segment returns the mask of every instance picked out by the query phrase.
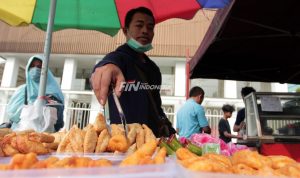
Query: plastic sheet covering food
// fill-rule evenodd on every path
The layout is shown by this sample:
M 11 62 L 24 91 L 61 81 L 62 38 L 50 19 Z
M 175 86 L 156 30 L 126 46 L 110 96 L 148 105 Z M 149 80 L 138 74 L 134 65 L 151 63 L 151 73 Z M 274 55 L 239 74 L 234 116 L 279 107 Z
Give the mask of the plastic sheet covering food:
M 101 159 L 99 158 L 107 159 L 113 162 L 113 166 L 109 167 L 85 168 L 73 168 L 51 169 L 40 169 L 20 170 L 16 170 L 0 171 L 0 177 L 7 177 L 12 178 L 21 177 L 25 178 L 40 177 L 57 177 L 61 178 L 82 177 L 87 178 L 91 177 L 119 178 L 129 178 L 133 177 L 138 178 L 155 178 L 159 177 L 166 178 L 178 178 L 177 171 L 178 166 L 175 160 L 171 158 L 166 160 L 166 164 L 156 165 L 130 166 L 122 167 L 118 166 L 121 161 L 125 158 L 125 154 L 120 154 L 116 155 L 109 153 L 102 153 L 100 154 L 53 154 L 38 156 L 38 159 L 41 160 L 45 159 L 50 156 L 55 156 L 61 159 L 66 157 L 75 156 L 80 156 L 89 157 L 93 159 Z M 11 157 L 0 158 L 0 164 L 6 164 L 10 162 Z

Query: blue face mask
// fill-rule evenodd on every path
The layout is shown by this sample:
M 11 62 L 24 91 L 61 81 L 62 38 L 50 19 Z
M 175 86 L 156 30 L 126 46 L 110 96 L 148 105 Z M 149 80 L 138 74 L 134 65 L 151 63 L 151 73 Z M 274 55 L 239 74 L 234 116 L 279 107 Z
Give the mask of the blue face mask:
M 29 76 L 33 81 L 38 82 L 39 82 L 41 73 L 41 69 L 37 67 L 34 67 L 30 68 L 29 72 Z
M 153 48 L 151 43 L 144 45 L 141 44 L 137 41 L 132 38 L 130 38 L 127 42 L 127 43 L 131 48 L 137 52 L 143 53 L 148 51 L 152 49 Z

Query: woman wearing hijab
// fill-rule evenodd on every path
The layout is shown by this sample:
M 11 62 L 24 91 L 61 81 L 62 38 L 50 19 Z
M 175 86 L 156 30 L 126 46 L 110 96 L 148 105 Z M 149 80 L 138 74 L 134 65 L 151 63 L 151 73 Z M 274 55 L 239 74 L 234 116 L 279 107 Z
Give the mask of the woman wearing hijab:
M 9 119 L 12 124 L 12 129 L 17 127 L 20 120 L 20 114 L 24 105 L 27 104 L 33 104 L 37 98 L 38 94 L 41 71 L 42 64 L 43 60 L 43 56 L 37 55 L 31 57 L 28 62 L 26 66 L 26 72 L 25 70 L 26 78 L 26 84 L 21 85 L 15 92 L 8 103 L 6 112 Z M 64 126 L 63 116 L 64 104 L 63 106 L 64 97 L 62 92 L 51 71 L 48 69 L 47 76 L 47 82 L 45 96 L 47 96 L 50 100 L 55 101 L 62 104 L 53 106 L 57 109 L 57 121 L 54 126 L 56 132 L 57 131 Z

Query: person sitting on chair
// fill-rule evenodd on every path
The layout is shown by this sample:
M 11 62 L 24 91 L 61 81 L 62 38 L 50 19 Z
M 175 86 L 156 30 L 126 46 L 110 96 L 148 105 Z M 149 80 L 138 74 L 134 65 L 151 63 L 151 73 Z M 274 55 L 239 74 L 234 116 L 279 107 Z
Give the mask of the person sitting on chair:
M 26 78 L 26 83 L 22 85 L 15 91 L 13 95 L 10 99 L 7 106 L 6 113 L 9 120 L 12 125 L 11 128 L 13 129 L 17 127 L 20 120 L 20 116 L 23 106 L 29 104 L 33 104 L 38 96 L 39 87 L 40 79 L 43 57 L 39 55 L 35 55 L 30 58 L 26 66 L 25 74 Z M 45 95 L 49 100 L 54 101 L 62 104 L 53 106 L 57 109 L 57 121 L 55 125 L 54 124 L 54 129 L 57 131 L 64 126 L 63 116 L 64 104 L 63 106 L 64 97 L 62 92 L 51 71 L 48 68 L 47 79 L 47 83 L 46 88 Z

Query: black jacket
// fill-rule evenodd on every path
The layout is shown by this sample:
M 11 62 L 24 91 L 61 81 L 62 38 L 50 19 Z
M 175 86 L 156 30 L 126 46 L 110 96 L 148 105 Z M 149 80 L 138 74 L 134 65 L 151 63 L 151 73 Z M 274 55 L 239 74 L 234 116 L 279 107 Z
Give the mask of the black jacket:
M 103 60 L 98 63 L 95 67 L 94 70 L 98 67 L 102 66 L 106 64 L 111 63 L 117 65 L 121 70 L 125 78 L 128 83 L 124 85 L 124 91 L 119 99 L 121 104 L 128 123 L 136 123 L 147 124 L 153 131 L 155 135 L 157 135 L 158 129 L 158 125 L 155 119 L 159 119 L 154 110 L 149 98 L 148 93 L 145 89 L 146 85 L 142 84 L 142 79 L 136 69 L 135 65 L 143 72 L 146 78 L 148 83 L 148 87 L 156 88 L 150 90 L 154 99 L 156 106 L 160 116 L 165 117 L 165 115 L 161 107 L 160 87 L 161 85 L 161 74 L 159 69 L 157 65 L 145 55 L 145 62 L 143 62 L 137 57 L 138 53 L 133 50 L 126 44 L 124 44 L 116 49 L 116 51 L 112 52 L 105 56 Z M 112 95 L 110 94 L 108 98 L 109 106 L 109 111 L 111 123 L 121 123 Z

